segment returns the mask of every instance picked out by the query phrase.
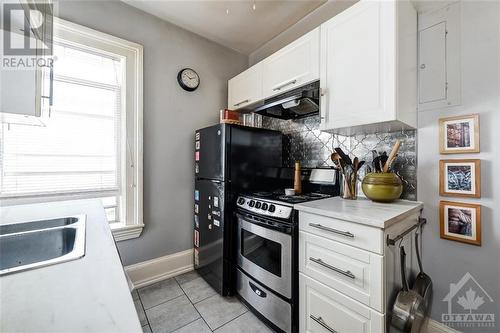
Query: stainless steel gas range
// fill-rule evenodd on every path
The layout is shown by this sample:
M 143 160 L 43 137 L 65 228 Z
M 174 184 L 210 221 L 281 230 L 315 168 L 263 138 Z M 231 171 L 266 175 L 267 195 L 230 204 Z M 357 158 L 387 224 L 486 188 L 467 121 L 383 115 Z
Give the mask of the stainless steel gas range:
M 285 196 L 280 192 L 259 192 L 239 196 L 237 200 L 237 282 L 236 289 L 239 296 L 248 307 L 276 331 L 287 332 L 298 332 L 298 212 L 293 208 L 294 204 L 330 197 L 338 194 L 338 188 L 333 169 L 326 173 L 322 169 L 322 173 L 326 178 L 317 189 L 321 189 L 327 193 L 313 192 L 301 195 L 291 196 Z M 307 184 L 310 190 L 311 184 Z

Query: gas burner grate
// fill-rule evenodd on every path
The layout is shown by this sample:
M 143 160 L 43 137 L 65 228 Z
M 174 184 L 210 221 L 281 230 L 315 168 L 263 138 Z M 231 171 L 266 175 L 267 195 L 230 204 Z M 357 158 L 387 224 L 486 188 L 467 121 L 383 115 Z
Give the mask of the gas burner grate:
M 252 193 L 254 196 L 259 197 L 269 197 L 273 196 L 273 193 L 269 192 L 265 192 L 261 191 L 260 192 L 256 192 Z

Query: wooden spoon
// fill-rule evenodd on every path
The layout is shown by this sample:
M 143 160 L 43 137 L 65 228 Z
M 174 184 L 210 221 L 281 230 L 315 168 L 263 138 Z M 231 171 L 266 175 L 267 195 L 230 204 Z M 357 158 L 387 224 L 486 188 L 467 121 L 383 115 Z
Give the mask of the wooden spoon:
M 387 161 L 383 167 L 383 172 L 388 172 L 388 170 L 390 165 L 389 161 L 393 160 L 398 153 L 398 152 L 400 148 L 400 144 L 401 144 L 399 140 L 396 140 L 396 142 L 387 160 Z
M 335 166 L 343 172 L 343 166 L 342 168 L 341 158 L 339 154 L 335 152 L 331 154 L 331 158 Z

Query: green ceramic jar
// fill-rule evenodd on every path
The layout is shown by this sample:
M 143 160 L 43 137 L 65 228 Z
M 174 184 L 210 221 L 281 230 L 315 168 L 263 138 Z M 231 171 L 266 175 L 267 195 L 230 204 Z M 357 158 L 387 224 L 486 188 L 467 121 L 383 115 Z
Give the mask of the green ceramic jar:
M 391 202 L 397 199 L 401 196 L 403 188 L 401 179 L 393 172 L 387 173 L 368 173 L 364 178 L 362 184 L 362 189 L 367 198 L 377 202 Z

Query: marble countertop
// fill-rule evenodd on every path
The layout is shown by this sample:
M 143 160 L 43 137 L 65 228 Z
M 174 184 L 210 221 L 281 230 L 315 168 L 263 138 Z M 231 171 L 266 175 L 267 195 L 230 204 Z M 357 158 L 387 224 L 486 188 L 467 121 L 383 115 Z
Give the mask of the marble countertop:
M 26 205 L 0 207 L 0 224 L 7 224 L 80 214 L 86 214 L 86 250 L 83 258 L 67 262 L 6 275 L 0 277 L 0 292 L 1 296 L 0 309 L 0 332 L 142 332 L 140 324 L 128 286 L 125 274 L 102 206 L 99 200 L 78 200 Z
M 377 203 L 365 198 L 359 198 L 355 200 L 342 199 L 341 197 L 335 197 L 313 201 L 295 205 L 294 208 L 300 211 L 321 215 L 380 228 L 386 228 L 395 223 L 411 215 L 419 212 L 423 207 L 423 203 L 415 201 L 400 200 L 390 203 Z

